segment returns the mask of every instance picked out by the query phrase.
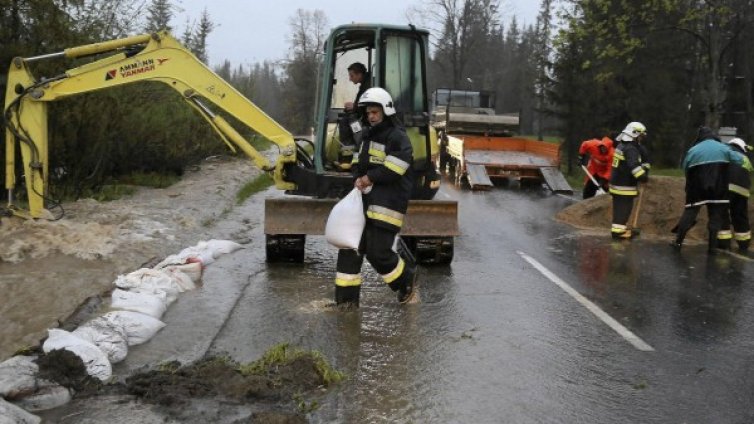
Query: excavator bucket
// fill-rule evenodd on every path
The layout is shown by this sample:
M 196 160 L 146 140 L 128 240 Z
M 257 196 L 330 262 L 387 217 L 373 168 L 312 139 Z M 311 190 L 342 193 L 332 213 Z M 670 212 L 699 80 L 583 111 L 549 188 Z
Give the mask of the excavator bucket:
M 269 235 L 324 235 L 326 223 L 331 210 L 336 203 L 337 199 L 275 198 L 267 198 L 265 202 L 265 233 Z M 401 234 L 407 236 L 434 237 L 450 237 L 459 235 L 458 220 L 458 205 L 456 201 L 420 200 L 410 200 Z

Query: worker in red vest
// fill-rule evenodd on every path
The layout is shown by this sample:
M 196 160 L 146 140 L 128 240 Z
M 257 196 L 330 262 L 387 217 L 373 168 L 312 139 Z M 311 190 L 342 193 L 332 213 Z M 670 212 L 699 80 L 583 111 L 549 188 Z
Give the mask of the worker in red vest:
M 600 187 L 606 193 L 608 190 L 614 150 L 613 140 L 609 136 L 605 135 L 602 139 L 592 139 L 582 142 L 579 151 L 579 156 L 580 162 L 599 185 L 595 185 L 590 177 L 585 175 L 585 181 L 583 191 L 583 199 L 592 198 Z

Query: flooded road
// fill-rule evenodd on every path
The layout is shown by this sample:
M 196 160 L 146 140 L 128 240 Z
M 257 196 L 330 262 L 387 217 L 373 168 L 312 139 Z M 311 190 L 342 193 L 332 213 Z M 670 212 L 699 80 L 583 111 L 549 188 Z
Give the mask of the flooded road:
M 285 343 L 319 351 L 348 378 L 318 402 L 320 407 L 308 416 L 311 422 L 428 423 L 561 423 L 568 422 L 591 423 L 741 423 L 754 421 L 754 313 L 751 262 L 727 255 L 707 257 L 704 247 L 685 247 L 679 254 L 664 243 L 640 240 L 613 243 L 607 234 L 589 235 L 553 221 L 552 216 L 571 202 L 542 192 L 499 189 L 480 194 L 445 186 L 439 198 L 459 200 L 461 236 L 456 239 L 455 258 L 451 265 L 421 268 L 419 305 L 400 306 L 376 273 L 366 266 L 360 310 L 340 313 L 326 307 L 332 296 L 336 252 L 321 236 L 308 239 L 304 265 L 265 264 L 262 225 L 262 197 L 281 195 L 273 188 L 232 209 L 203 233 L 214 238 L 249 237 L 245 249 L 223 257 L 206 269 L 203 288 L 183 294 L 162 319 L 168 324 L 150 343 L 132 348 L 126 360 L 114 368 L 119 376 L 168 360 L 193 361 L 207 354 L 229 354 L 239 362 L 253 361 L 274 344 Z M 112 409 L 85 408 L 86 402 L 76 401 L 65 408 L 79 412 L 74 422 L 130 422 Z M 651 348 L 643 351 L 626 337 L 631 334 Z M 611 326 L 595 311 L 596 307 L 618 325 Z M 581 303 L 563 287 L 569 287 L 588 302 Z

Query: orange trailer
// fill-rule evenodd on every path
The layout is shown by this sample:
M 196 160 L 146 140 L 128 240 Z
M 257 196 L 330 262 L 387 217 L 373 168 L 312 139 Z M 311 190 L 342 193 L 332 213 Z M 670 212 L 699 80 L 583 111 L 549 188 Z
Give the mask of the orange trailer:
M 447 163 L 448 171 L 459 185 L 465 179 L 472 189 L 486 189 L 493 186 L 492 179 L 503 179 L 544 183 L 554 192 L 572 194 L 572 189 L 559 170 L 560 152 L 558 144 L 515 137 L 495 137 L 479 135 L 457 135 L 445 135 L 441 141 Z

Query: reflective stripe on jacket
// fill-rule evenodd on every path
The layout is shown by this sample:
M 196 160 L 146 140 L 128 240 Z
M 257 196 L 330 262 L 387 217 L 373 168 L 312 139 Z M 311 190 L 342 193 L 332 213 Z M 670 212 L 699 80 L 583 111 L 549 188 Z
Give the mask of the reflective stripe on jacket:
M 363 196 L 367 217 L 373 224 L 400 231 L 407 208 L 412 189 L 413 172 L 412 167 L 413 160 L 412 149 L 409 139 L 404 129 L 394 125 L 389 120 L 383 122 L 367 130 L 363 139 L 354 173 L 357 178 L 367 174 L 373 185 L 372 190 Z
M 643 162 L 640 148 L 634 141 L 622 141 L 616 148 L 613 155 L 612 168 L 609 189 L 610 193 L 614 195 L 625 196 L 634 196 L 638 195 L 638 181 L 647 181 L 648 175 L 648 163 Z
M 729 184 L 728 188 L 730 192 L 747 198 L 750 197 L 751 176 L 749 170 L 742 166 L 736 163 L 732 163 L 729 167 Z M 734 150 L 734 147 L 729 147 L 733 150 L 738 152 L 738 150 Z

